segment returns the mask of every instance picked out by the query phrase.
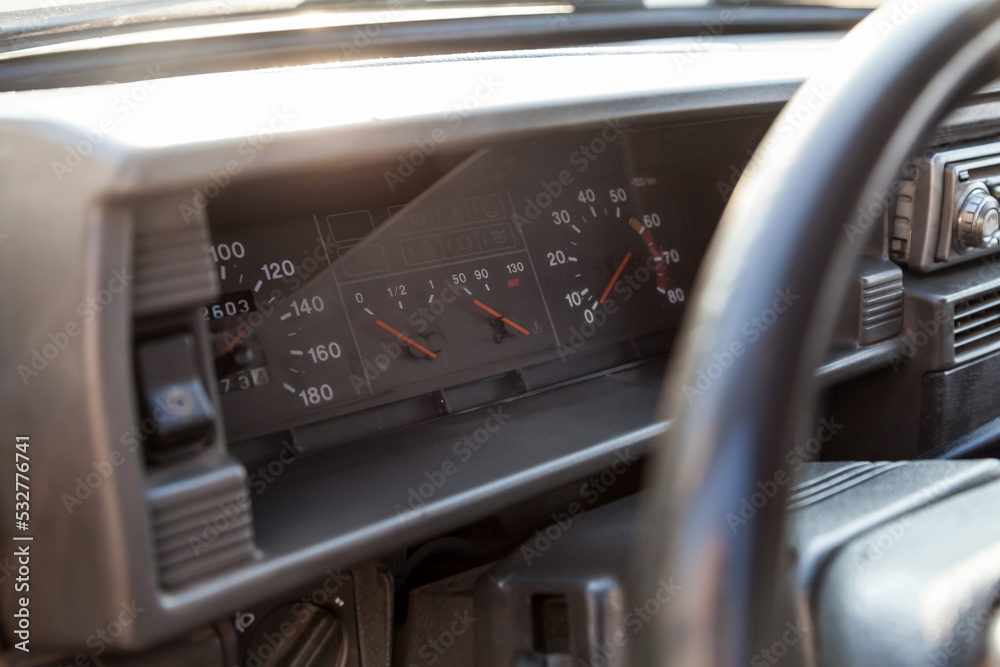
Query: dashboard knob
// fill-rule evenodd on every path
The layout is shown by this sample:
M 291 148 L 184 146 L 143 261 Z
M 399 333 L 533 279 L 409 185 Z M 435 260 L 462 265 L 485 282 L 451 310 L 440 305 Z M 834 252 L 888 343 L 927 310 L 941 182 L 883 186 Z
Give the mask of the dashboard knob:
M 955 241 L 958 248 L 962 251 L 995 247 L 1000 243 L 1000 201 L 990 195 L 985 186 L 977 185 L 966 197 L 959 210 L 955 224 Z

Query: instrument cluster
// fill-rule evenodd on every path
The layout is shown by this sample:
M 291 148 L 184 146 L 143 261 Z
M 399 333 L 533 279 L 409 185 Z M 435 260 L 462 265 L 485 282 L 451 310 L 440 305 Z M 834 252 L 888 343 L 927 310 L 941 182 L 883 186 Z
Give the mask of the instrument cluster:
M 602 156 L 582 161 L 575 141 L 535 144 L 478 151 L 406 202 L 387 178 L 384 194 L 356 204 L 355 197 L 334 196 L 304 210 L 275 206 L 266 211 L 212 217 L 212 251 L 223 295 L 201 311 L 212 333 L 218 387 L 228 425 L 238 421 L 238 431 L 302 424 L 553 360 L 565 361 L 603 346 L 671 330 L 677 325 L 700 258 L 673 184 L 661 170 L 630 166 L 625 145 L 607 147 Z

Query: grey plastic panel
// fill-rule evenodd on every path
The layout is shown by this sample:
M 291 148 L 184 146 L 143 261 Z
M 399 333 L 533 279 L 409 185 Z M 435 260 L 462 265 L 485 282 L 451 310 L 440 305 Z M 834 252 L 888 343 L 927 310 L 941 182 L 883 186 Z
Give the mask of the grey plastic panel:
M 164 588 L 177 588 L 253 561 L 257 554 L 254 545 L 253 510 L 244 469 L 230 459 L 222 465 L 181 475 L 175 481 L 165 480 L 150 490 L 148 496 L 160 581 Z
M 482 621 L 476 628 L 476 665 L 480 667 L 508 667 L 512 665 L 601 665 L 621 667 L 631 664 L 628 658 L 629 643 L 643 627 L 647 612 L 640 610 L 645 603 L 655 608 L 668 603 L 681 587 L 676 581 L 662 582 L 649 600 L 627 601 L 625 588 L 632 546 L 640 529 L 638 508 L 639 494 L 587 512 L 583 497 L 552 516 L 553 524 L 537 532 L 496 566 L 481 577 L 476 586 L 475 612 Z M 561 596 L 565 599 L 567 627 L 566 646 L 555 652 L 538 646 L 532 611 L 535 596 Z
M 133 295 L 133 312 L 138 317 L 159 314 L 212 301 L 219 293 L 218 280 L 207 248 L 210 243 L 208 223 L 204 210 L 192 207 L 188 215 L 182 206 L 188 204 L 181 195 L 153 201 L 138 207 L 135 213 L 134 252 L 135 281 Z
M 17 315 L 0 319 L 0 346 L 8 369 L 31 363 L 32 353 L 79 316 L 77 308 L 104 290 L 114 271 L 131 272 L 130 221 L 119 203 L 166 193 L 188 193 L 192 204 L 235 163 L 241 175 L 260 176 L 332 162 L 389 158 L 444 126 L 449 150 L 559 129 L 598 127 L 611 116 L 629 123 L 776 108 L 822 60 L 834 37 L 718 40 L 691 62 L 676 56 L 692 48 L 682 43 L 671 51 L 521 54 L 477 60 L 384 63 L 353 67 L 329 66 L 152 80 L 134 83 L 0 95 L 0 201 L 5 209 L 0 248 L 0 311 Z M 371 492 L 389 468 L 376 459 L 355 470 L 355 494 L 297 497 L 294 487 L 255 502 L 256 534 L 264 554 L 259 562 L 171 594 L 159 588 L 147 488 L 130 353 L 132 283 L 81 326 L 77 336 L 25 384 L 16 370 L 0 377 L 0 438 L 7 443 L 17 434 L 31 435 L 35 496 L 30 533 L 35 536 L 36 571 L 51 575 L 32 590 L 36 646 L 76 648 L 133 600 L 146 610 L 115 640 L 116 651 L 148 646 L 338 566 L 432 531 L 457 526 L 561 480 L 601 469 L 616 452 L 648 440 L 664 427 L 655 420 L 655 387 L 623 389 L 619 380 L 606 380 L 620 399 L 630 398 L 645 416 L 614 428 L 581 430 L 550 441 L 526 432 L 505 450 L 502 466 L 485 467 L 401 528 Z M 70 514 L 62 498 L 113 455 L 113 469 Z M 422 472 L 443 443 L 424 440 L 396 463 Z M 557 418 L 572 394 L 552 392 L 542 403 Z M 298 509 L 303 523 L 284 525 L 281 502 Z M 11 535 L 12 497 L 4 496 L 2 533 Z M 477 102 L 457 117 L 453 108 L 478 92 Z M 11 589 L 4 587 L 2 606 L 9 609 Z M 0 467 L 8 475 L 13 459 L 3 458 Z M 76 165 L 58 174 L 52 164 Z
M 789 664 L 849 664 L 853 665 L 926 664 L 918 659 L 925 644 L 913 642 L 923 623 L 912 616 L 915 610 L 911 595 L 932 579 L 910 579 L 908 567 L 893 568 L 883 556 L 899 555 L 912 566 L 941 548 L 939 544 L 914 545 L 909 534 L 927 508 L 947 504 L 951 498 L 964 498 L 977 489 L 996 488 L 1000 477 L 1000 461 L 928 461 L 903 463 L 867 462 L 805 464 L 797 473 L 797 484 L 790 490 L 788 539 L 795 559 L 790 596 L 789 620 L 794 626 L 807 629 L 789 650 Z M 880 601 L 877 616 L 865 615 L 856 622 L 851 617 L 865 602 Z M 876 645 L 888 649 L 893 661 L 883 663 L 866 653 Z M 967 531 L 965 519 L 953 518 L 953 532 Z
M 946 462 L 907 464 L 900 472 L 911 479 L 879 480 L 845 494 L 844 502 L 853 502 L 852 521 L 842 522 L 841 531 L 861 528 L 860 523 L 873 517 L 857 511 L 869 500 L 881 503 L 882 520 L 849 538 L 827 564 L 815 600 L 819 664 L 841 664 L 883 666 L 921 664 L 978 665 L 995 605 L 1000 569 L 995 555 L 1000 541 L 1000 531 L 993 513 L 982 509 L 995 507 L 1000 497 L 997 462 L 967 462 L 964 472 Z M 828 506 L 825 510 L 833 516 L 836 507 Z
M 514 501 L 600 469 L 629 447 L 638 448 L 665 428 L 654 409 L 659 381 L 618 374 L 589 384 L 596 397 L 575 386 L 522 399 L 519 409 L 573 426 L 545 434 L 512 424 L 503 437 L 507 443 L 401 526 L 380 493 L 414 484 L 410 474 L 440 463 L 442 439 L 485 418 L 476 412 L 450 420 L 446 429 L 386 437 L 382 459 L 362 451 L 352 466 L 313 469 L 292 474 L 254 502 L 255 527 L 262 558 L 245 567 L 169 594 L 160 588 L 155 560 L 156 548 L 146 491 L 153 485 L 143 460 L 131 356 L 134 284 L 115 292 L 99 312 L 85 305 L 107 288 L 116 271 L 131 275 L 133 221 L 122 204 L 181 191 L 192 205 L 235 164 L 241 175 L 262 176 L 334 162 L 390 158 L 445 127 L 448 148 L 458 150 L 512 138 L 570 129 L 598 128 L 610 117 L 629 123 L 658 122 L 776 109 L 823 60 L 835 36 L 719 39 L 692 54 L 690 43 L 667 44 L 656 51 L 599 50 L 512 54 L 481 59 L 394 62 L 207 75 L 0 95 L 0 205 L 0 313 L 0 344 L 7 373 L 0 379 L 0 442 L 28 433 L 32 438 L 33 516 L 37 572 L 58 573 L 39 583 L 32 594 L 37 646 L 77 648 L 134 600 L 146 610 L 115 640 L 116 651 L 148 646 L 315 577 L 325 569 L 371 557 L 421 535 L 462 525 Z M 51 359 L 33 358 L 72 322 L 79 329 Z M 619 420 L 585 428 L 581 414 L 615 410 Z M 12 497 L 3 496 L 1 534 L 11 536 Z M 86 478 L 111 460 L 112 473 L 89 487 Z M 65 173 L 52 169 L 83 150 L 88 154 Z M 477 103 L 456 116 L 455 106 L 472 96 Z M 300 474 L 312 480 L 307 489 L 290 483 Z M 0 606 L 11 606 L 10 589 L 4 588 Z M 11 473 L 12 458 L 4 457 L 0 472 Z

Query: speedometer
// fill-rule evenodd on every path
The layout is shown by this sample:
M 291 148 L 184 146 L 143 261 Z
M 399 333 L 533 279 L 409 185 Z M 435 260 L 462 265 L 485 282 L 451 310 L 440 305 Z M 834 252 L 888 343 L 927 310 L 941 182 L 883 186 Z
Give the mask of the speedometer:
M 592 340 L 606 339 L 623 331 L 639 334 L 662 330 L 679 317 L 695 267 L 675 202 L 652 177 L 640 177 L 624 183 L 613 179 L 586 183 L 564 194 L 526 230 L 536 242 L 533 246 L 540 278 L 550 291 L 549 301 L 561 345 L 579 349 Z
M 217 230 L 211 251 L 223 290 L 220 299 L 202 309 L 213 335 L 216 371 L 224 403 L 259 412 L 291 413 L 354 396 L 348 381 L 353 340 L 349 328 L 345 325 L 340 302 L 332 297 L 323 272 L 328 266 L 328 247 L 313 219 L 284 222 L 281 235 L 263 234 L 262 228 L 235 226 Z

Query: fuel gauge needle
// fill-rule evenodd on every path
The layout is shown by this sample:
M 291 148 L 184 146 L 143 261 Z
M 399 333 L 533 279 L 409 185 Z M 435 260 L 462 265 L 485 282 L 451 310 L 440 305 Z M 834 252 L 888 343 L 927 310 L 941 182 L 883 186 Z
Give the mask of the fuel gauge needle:
M 603 304 L 609 295 L 611 290 L 617 281 L 626 265 L 631 257 L 632 252 L 628 252 L 618 267 L 609 283 L 605 289 L 599 301 L 600 304 Z
M 496 311 L 490 308 L 478 300 L 474 299 L 473 303 L 485 311 L 513 328 L 524 335 L 529 335 L 529 331 L 514 322 L 508 318 L 503 316 Z
M 380 320 L 376 319 L 375 322 L 376 324 L 396 337 L 400 340 L 426 355 L 431 359 L 436 359 L 437 355 L 425 347 L 419 344 Z

